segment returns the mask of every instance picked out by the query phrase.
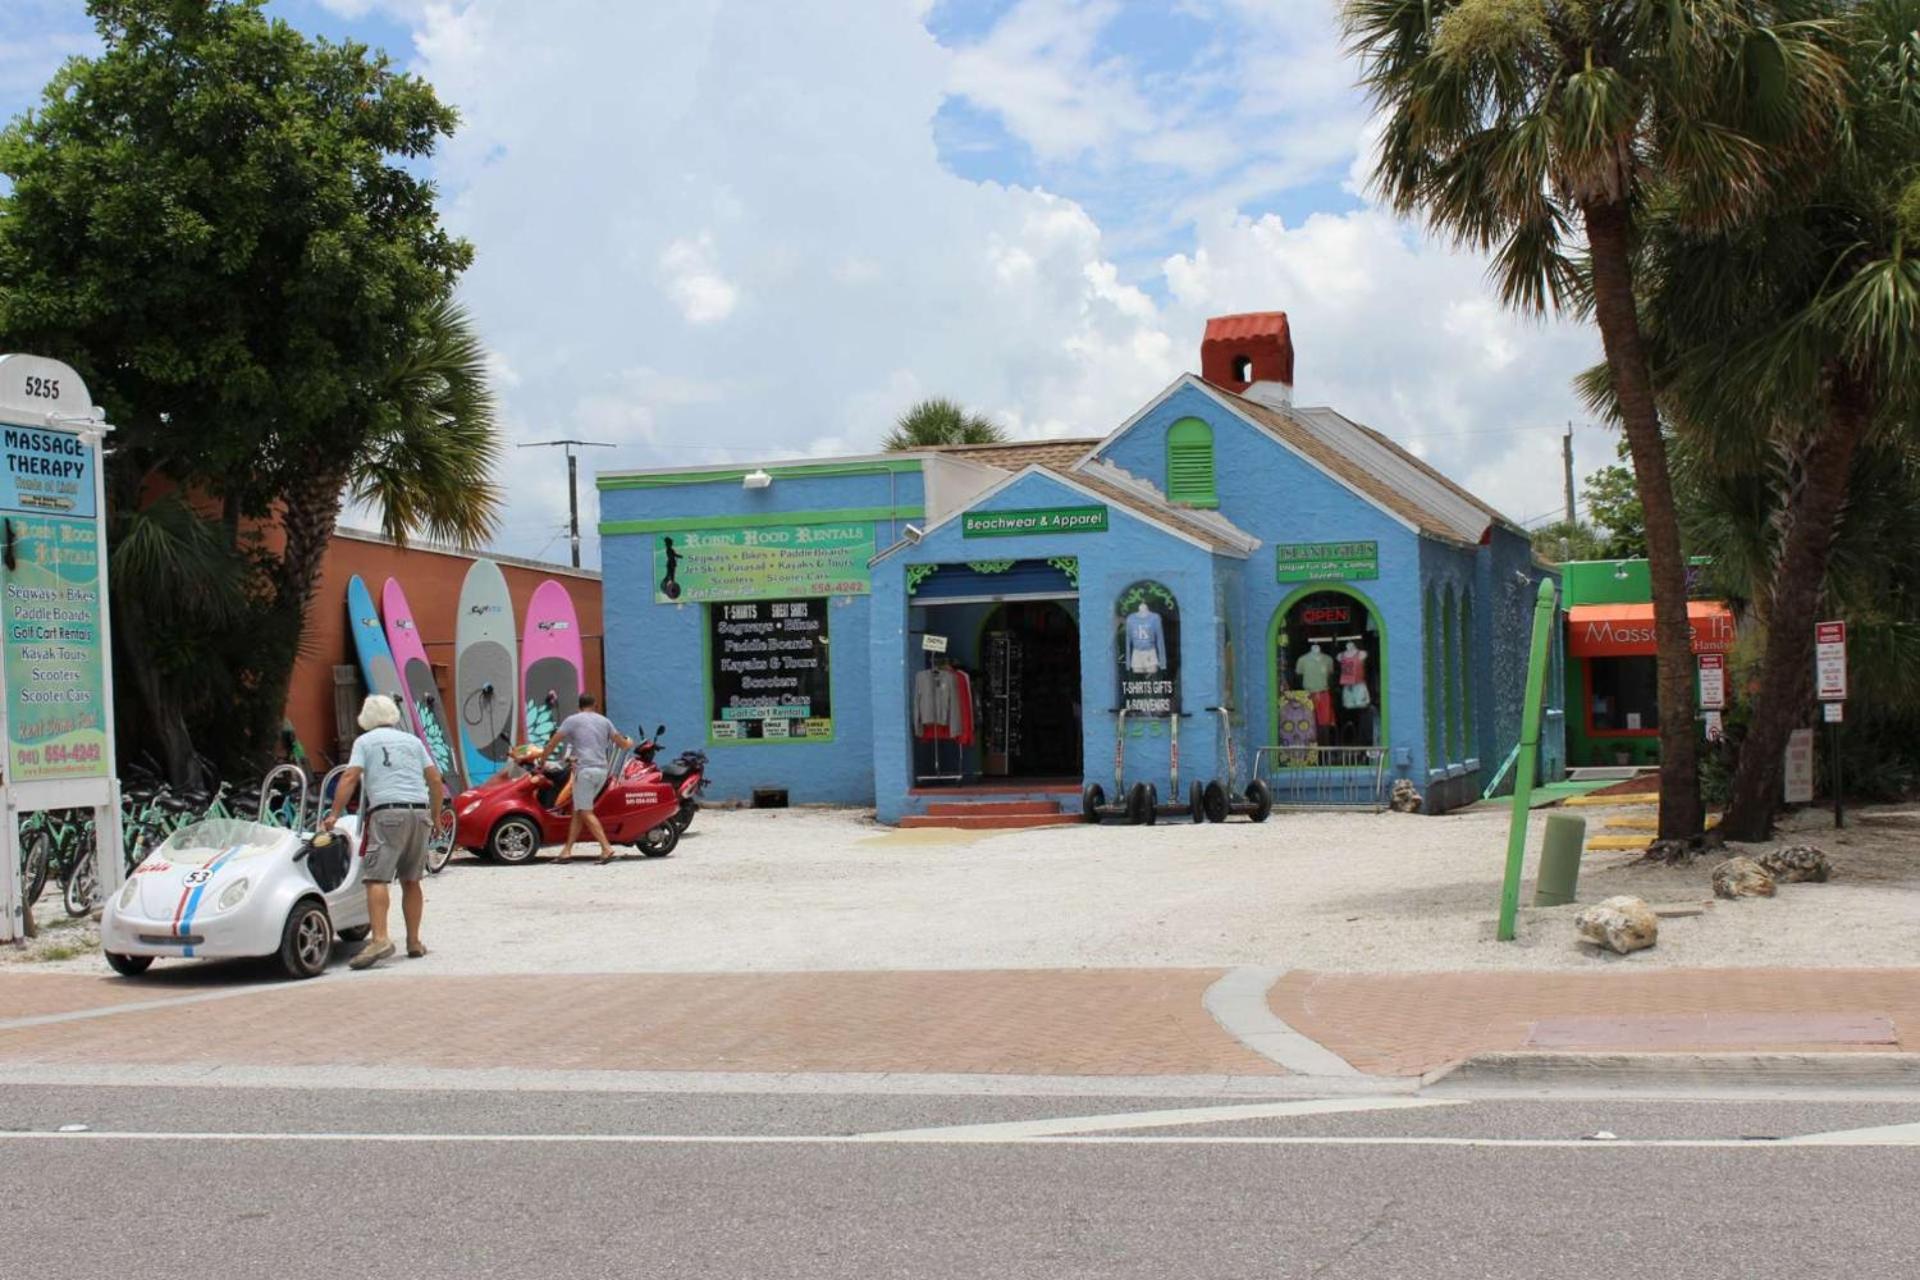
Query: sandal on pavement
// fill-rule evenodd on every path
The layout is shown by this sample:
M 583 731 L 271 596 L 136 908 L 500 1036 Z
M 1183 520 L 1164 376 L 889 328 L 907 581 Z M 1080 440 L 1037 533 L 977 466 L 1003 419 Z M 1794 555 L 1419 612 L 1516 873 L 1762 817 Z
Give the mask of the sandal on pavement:
M 407 954 L 409 958 L 420 958 L 426 956 L 429 952 L 424 943 L 409 943 L 407 947 Z
M 597 860 L 597 865 L 606 865 L 615 859 L 617 854 L 611 850 Z
M 395 945 L 390 940 L 383 943 L 370 942 L 349 961 L 349 967 L 354 970 L 365 970 L 394 955 L 396 951 Z

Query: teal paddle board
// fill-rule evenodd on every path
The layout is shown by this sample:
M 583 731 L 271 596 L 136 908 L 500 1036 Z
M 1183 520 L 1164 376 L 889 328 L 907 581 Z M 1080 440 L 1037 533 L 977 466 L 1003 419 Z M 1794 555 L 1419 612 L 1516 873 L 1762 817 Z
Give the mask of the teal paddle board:
M 347 604 L 351 632 L 362 677 L 369 693 L 384 694 L 393 698 L 404 709 L 407 704 L 405 689 L 391 651 L 380 615 L 363 580 L 357 574 L 350 579 L 347 590 Z

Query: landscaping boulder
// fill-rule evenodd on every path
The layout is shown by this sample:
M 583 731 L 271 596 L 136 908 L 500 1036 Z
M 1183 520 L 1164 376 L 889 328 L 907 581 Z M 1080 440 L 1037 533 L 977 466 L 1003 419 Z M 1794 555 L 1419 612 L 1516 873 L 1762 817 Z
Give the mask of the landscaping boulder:
M 1390 794 L 1390 808 L 1396 813 L 1419 813 L 1423 803 L 1421 794 L 1409 779 L 1399 779 L 1394 782 Z
M 1833 872 L 1826 854 L 1817 847 L 1809 845 L 1793 845 L 1770 851 L 1760 856 L 1756 861 L 1779 883 L 1804 882 L 1826 882 Z
M 1747 857 L 1733 857 L 1715 866 L 1711 874 L 1713 890 L 1717 897 L 1730 899 L 1742 897 L 1774 896 L 1775 892 L 1775 879 L 1761 864 Z
M 1584 939 L 1623 954 L 1655 945 L 1658 934 L 1658 919 L 1648 904 L 1636 897 L 1622 895 L 1609 898 L 1580 912 L 1575 921 L 1580 936 Z

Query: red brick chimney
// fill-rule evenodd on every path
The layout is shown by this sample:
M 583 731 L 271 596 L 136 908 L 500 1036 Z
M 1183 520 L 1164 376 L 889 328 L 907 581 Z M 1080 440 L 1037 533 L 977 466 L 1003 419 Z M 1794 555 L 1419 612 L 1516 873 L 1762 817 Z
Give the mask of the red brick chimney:
M 1294 380 L 1294 355 L 1287 315 L 1283 312 L 1257 312 L 1209 318 L 1201 347 L 1201 376 L 1210 383 L 1239 394 L 1256 382 L 1280 383 L 1290 390 Z

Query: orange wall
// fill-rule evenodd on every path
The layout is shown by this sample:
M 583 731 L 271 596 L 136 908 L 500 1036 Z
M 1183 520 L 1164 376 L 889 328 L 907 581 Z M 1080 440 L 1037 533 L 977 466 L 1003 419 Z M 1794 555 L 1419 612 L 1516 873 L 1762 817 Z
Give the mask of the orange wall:
M 303 634 L 301 655 L 294 669 L 286 712 L 316 768 L 324 769 L 339 761 L 343 751 L 335 732 L 333 667 L 357 664 L 344 603 L 348 580 L 358 573 L 378 603 L 388 576 L 398 579 L 406 593 L 441 690 L 442 705 L 454 705 L 451 692 L 457 598 L 466 573 L 476 557 L 422 548 L 399 549 L 389 544 L 342 535 L 331 540 Z M 533 590 L 549 576 L 565 585 L 578 613 L 585 656 L 584 688 L 604 696 L 602 592 L 598 578 L 575 576 L 563 566 L 541 571 L 501 562 L 516 612 L 516 636 Z

